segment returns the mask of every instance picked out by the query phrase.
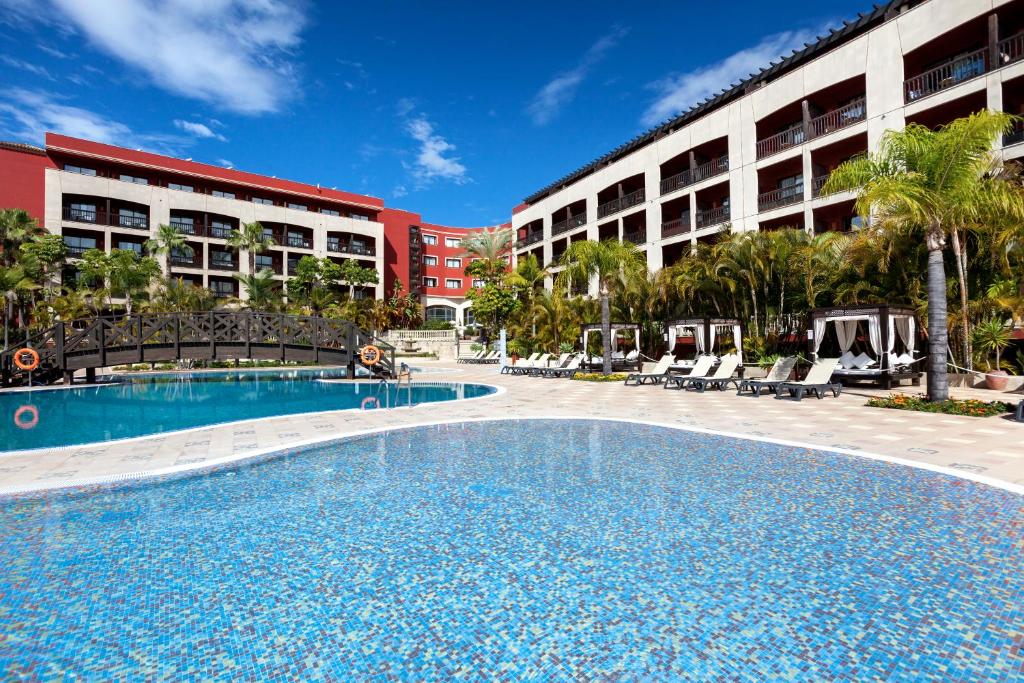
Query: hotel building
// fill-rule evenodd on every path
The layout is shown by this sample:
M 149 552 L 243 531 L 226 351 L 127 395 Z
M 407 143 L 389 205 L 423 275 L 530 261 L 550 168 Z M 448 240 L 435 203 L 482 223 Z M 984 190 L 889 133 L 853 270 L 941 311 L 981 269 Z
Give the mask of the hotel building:
M 306 255 L 335 260 L 353 259 L 378 272 L 378 283 L 357 289 L 358 298 L 382 298 L 393 291 L 397 282 L 422 298 L 428 318 L 447 319 L 462 325 L 468 320 L 466 292 L 472 285 L 463 271 L 466 260 L 459 242 L 471 230 L 423 223 L 419 214 L 388 207 L 378 198 L 48 133 L 45 148 L 0 142 L 0 207 L 25 208 L 48 232 L 63 236 L 69 259 L 62 276 L 66 284 L 76 277 L 75 262 L 87 249 L 130 249 L 142 254 L 145 243 L 162 223 L 171 226 L 187 236 L 191 251 L 170 256 L 170 274 L 208 288 L 221 297 L 245 297 L 233 275 L 247 272 L 249 255 L 231 250 L 226 239 L 243 223 L 259 221 L 275 246 L 255 256 L 257 269 L 269 268 L 282 283 L 294 272 L 299 259 Z
M 885 131 L 914 123 L 935 127 L 984 108 L 1024 114 L 1024 0 L 896 0 L 877 8 L 734 85 L 723 83 L 725 90 L 527 197 L 513 212 L 516 258 L 533 252 L 543 264 L 553 263 L 574 241 L 614 239 L 633 242 L 642 249 L 652 270 L 675 263 L 698 242 L 713 241 L 723 231 L 748 231 L 795 227 L 812 233 L 858 228 L 852 192 L 825 196 L 820 191 L 831 169 L 853 156 L 877 149 Z M 998 146 L 1005 159 L 1024 155 L 1024 129 L 1019 127 Z

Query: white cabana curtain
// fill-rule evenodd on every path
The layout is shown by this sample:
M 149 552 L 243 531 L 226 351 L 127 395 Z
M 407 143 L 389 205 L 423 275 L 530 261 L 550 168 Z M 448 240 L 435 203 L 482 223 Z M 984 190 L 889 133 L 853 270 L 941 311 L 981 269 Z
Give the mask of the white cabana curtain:
M 844 353 L 850 349 L 856 338 L 858 320 L 837 320 L 835 323 L 835 328 L 841 351 Z
M 896 331 L 909 353 L 913 355 L 916 344 L 916 324 L 913 316 L 891 316 L 891 320 L 895 327 Z
M 740 325 L 738 324 L 733 325 L 733 336 L 737 354 L 741 366 L 743 363 L 742 334 Z
M 694 327 L 694 333 L 698 354 L 704 353 L 705 349 L 704 330 L 703 326 L 699 325 Z
M 867 315 L 868 327 L 868 335 L 870 345 L 875 354 L 876 358 L 880 358 L 882 353 L 880 320 L 880 316 L 876 314 Z
M 715 347 L 716 333 L 716 325 L 709 325 L 709 335 L 710 335 L 707 348 L 709 353 L 713 352 Z
M 827 324 L 829 319 L 824 317 L 814 318 L 813 324 L 814 344 L 813 343 L 814 353 L 816 356 L 823 340 Z

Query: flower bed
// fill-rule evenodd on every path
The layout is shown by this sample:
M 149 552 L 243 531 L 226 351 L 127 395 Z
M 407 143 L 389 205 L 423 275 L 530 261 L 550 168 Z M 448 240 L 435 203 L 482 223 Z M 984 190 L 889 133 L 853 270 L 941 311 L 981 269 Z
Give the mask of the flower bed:
M 575 380 L 593 382 L 621 382 L 625 380 L 628 374 L 624 373 L 612 373 L 607 375 L 600 373 L 578 373 L 572 378 Z
M 989 417 L 1008 413 L 1013 410 L 1013 405 L 1002 401 L 984 401 L 973 399 L 948 399 L 942 402 L 929 402 L 925 396 L 921 395 L 912 396 L 903 394 L 893 394 L 887 397 L 872 398 L 868 400 L 867 405 L 873 407 L 887 408 L 923 412 L 938 413 L 979 417 Z

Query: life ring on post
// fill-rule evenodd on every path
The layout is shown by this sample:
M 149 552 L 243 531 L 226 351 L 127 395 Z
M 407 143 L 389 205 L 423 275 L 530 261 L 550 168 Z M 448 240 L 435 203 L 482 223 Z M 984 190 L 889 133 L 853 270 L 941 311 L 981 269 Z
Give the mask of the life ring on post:
M 379 363 L 383 355 L 380 348 L 372 344 L 363 347 L 360 351 L 360 359 L 363 364 L 367 366 L 372 366 Z
M 369 396 L 362 400 L 361 407 L 362 410 L 376 409 L 380 408 L 380 403 L 378 398 L 374 396 Z
M 32 429 L 37 426 L 39 419 L 39 411 L 34 405 L 28 404 L 20 407 L 14 412 L 14 423 L 19 429 L 26 430 Z M 23 417 L 27 412 L 29 419 L 24 421 Z
M 34 371 L 39 365 L 40 361 L 40 357 L 38 352 L 31 348 L 26 347 L 18 350 L 14 353 L 14 362 L 17 367 L 25 371 Z

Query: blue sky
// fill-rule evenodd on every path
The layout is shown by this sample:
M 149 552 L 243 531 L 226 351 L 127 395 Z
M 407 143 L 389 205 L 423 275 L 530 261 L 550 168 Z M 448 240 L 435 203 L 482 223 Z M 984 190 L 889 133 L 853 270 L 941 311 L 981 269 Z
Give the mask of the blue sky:
M 380 196 L 391 206 L 420 212 L 428 222 L 468 226 L 498 223 L 525 196 L 695 102 L 871 7 L 854 0 L 789 0 L 785 2 L 516 2 L 311 3 L 300 0 L 0 0 L 0 138 L 40 144 L 46 130 Z

